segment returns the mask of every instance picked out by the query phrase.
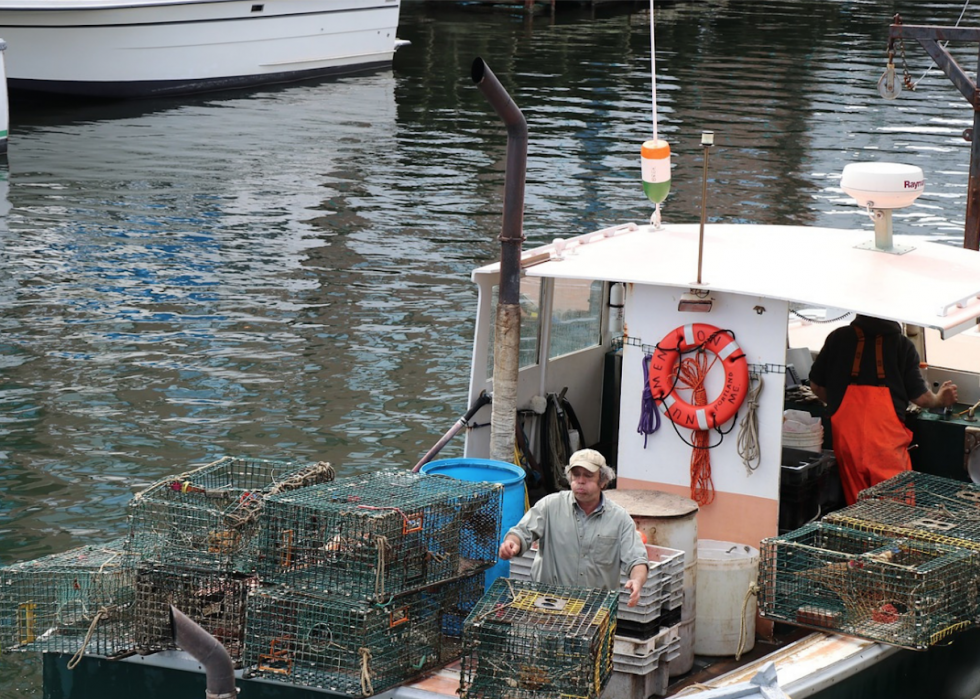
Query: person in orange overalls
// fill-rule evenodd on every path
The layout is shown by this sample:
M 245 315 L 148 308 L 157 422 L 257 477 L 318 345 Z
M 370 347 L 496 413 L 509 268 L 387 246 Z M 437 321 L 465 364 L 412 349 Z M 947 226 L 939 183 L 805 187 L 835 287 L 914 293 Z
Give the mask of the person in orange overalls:
M 905 424 L 904 417 L 910 401 L 925 409 L 949 407 L 958 400 L 957 386 L 948 380 L 935 393 L 927 387 L 920 370 L 918 353 L 897 322 L 857 315 L 851 324 L 833 331 L 827 338 L 811 369 L 810 386 L 816 396 L 827 405 L 831 421 L 833 444 L 846 503 L 853 504 L 861 490 L 912 468 L 908 450 L 912 434 Z

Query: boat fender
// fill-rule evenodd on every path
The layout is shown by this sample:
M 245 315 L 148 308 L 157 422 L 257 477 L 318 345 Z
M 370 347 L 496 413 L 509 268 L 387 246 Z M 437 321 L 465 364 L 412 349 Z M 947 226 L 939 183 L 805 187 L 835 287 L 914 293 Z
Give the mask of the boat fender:
M 667 334 L 657 346 L 650 362 L 648 380 L 652 398 L 663 404 L 666 416 L 677 425 L 694 430 L 706 430 L 719 427 L 734 417 L 745 399 L 749 385 L 748 362 L 730 330 L 722 330 L 707 324 L 695 323 L 680 326 Z M 714 401 L 702 406 L 692 405 L 681 399 L 676 392 L 677 370 L 682 353 L 700 350 L 711 351 L 722 363 L 725 373 L 724 387 Z

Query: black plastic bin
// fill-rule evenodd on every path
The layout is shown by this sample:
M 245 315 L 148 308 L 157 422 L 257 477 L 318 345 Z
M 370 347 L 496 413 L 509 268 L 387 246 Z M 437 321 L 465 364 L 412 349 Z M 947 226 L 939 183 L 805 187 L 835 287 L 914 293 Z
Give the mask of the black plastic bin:
M 779 530 L 783 533 L 796 529 L 818 518 L 827 512 L 841 506 L 840 485 L 833 451 L 816 452 L 783 446 L 781 464 Z

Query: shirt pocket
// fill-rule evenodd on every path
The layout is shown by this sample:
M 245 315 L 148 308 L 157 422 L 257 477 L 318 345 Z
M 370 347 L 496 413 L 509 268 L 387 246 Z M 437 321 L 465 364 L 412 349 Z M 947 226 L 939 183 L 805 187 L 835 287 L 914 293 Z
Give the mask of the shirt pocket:
M 596 536 L 592 558 L 595 564 L 601 568 L 616 566 L 618 570 L 620 557 L 619 552 L 619 541 L 617 537 L 603 536 Z

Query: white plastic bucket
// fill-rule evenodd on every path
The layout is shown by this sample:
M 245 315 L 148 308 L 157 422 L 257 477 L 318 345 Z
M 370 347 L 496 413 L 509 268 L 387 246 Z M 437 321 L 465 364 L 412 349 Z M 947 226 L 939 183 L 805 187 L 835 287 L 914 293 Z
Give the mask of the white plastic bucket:
M 701 539 L 698 543 L 697 612 L 695 628 L 694 651 L 697 655 L 716 656 L 732 656 L 738 654 L 741 637 L 741 651 L 746 652 L 754 648 L 757 604 L 755 594 L 747 594 L 758 576 L 759 550 L 740 543 Z

